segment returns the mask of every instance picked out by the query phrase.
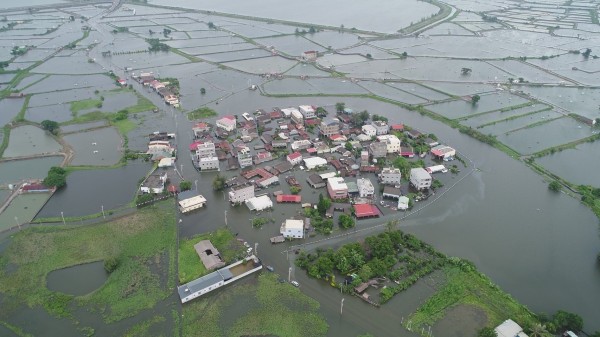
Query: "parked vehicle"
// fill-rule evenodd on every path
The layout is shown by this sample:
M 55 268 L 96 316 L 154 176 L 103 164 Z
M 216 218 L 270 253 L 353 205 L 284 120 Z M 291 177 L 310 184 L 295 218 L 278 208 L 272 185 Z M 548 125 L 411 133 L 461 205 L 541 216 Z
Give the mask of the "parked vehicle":
M 299 283 L 296 281 L 291 281 L 290 283 L 296 287 L 299 287 Z
M 274 268 L 272 266 L 268 265 L 267 264 L 266 268 L 268 271 L 273 272 L 274 272 Z

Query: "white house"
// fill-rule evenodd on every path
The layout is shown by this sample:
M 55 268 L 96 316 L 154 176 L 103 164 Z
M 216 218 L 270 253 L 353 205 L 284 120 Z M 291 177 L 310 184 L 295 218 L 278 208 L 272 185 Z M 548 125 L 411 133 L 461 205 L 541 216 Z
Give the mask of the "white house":
M 292 165 L 296 165 L 301 163 L 303 158 L 301 153 L 299 152 L 294 152 L 286 156 L 287 161 Z
M 248 148 L 244 148 L 244 149 L 238 152 L 238 161 L 240 168 L 243 168 L 248 167 L 253 165 L 253 159 L 249 149 Z
M 400 185 L 401 183 L 401 170 L 396 168 L 383 168 L 380 175 L 381 182 L 384 184 L 395 185 Z
M 299 113 L 300 113 L 297 108 L 293 107 L 291 107 L 287 108 L 281 109 L 282 114 L 283 112 L 284 117 L 289 118 L 291 117 L 293 112 L 296 111 Z
M 515 322 L 510 319 L 508 319 L 494 329 L 498 337 L 526 337 L 528 336 L 524 333 L 522 328 Z
M 219 162 L 218 157 L 201 157 L 203 158 L 199 158 L 198 165 L 198 166 L 201 171 L 208 170 L 219 170 Z
M 213 142 L 208 141 L 196 145 L 196 158 L 214 157 L 216 153 L 215 148 L 215 146 Z
M 187 191 L 181 192 L 178 196 L 178 202 L 179 208 L 182 213 L 185 213 L 204 207 L 207 201 L 202 195 L 198 195 L 196 191 Z
M 427 189 L 431 187 L 432 179 L 431 175 L 423 168 L 413 168 L 410 172 L 410 183 L 418 190 L 422 190 Z
M 243 202 L 248 199 L 253 198 L 255 195 L 254 186 L 251 184 L 243 184 L 245 185 L 234 186 L 229 192 L 229 200 L 231 203 L 238 204 Z
M 456 150 L 453 148 L 446 145 L 440 145 L 433 147 L 431 150 L 432 155 L 440 159 L 446 160 L 450 160 L 456 156 Z
M 396 135 L 381 135 L 377 137 L 380 142 L 381 142 L 386 144 L 387 152 L 388 153 L 399 153 L 401 148 L 401 142 Z
M 236 129 L 236 120 L 234 116 L 226 116 L 216 121 L 216 126 L 225 130 L 226 131 L 232 131 Z
M 261 195 L 263 196 L 248 198 L 250 199 L 244 200 L 246 205 L 250 211 L 261 211 L 273 207 L 273 203 L 271 199 L 270 199 L 268 195 Z
M 167 173 L 162 174 L 155 171 L 146 178 L 139 188 L 142 193 L 148 193 L 159 194 L 163 192 L 167 178 Z
M 304 238 L 304 221 L 300 220 L 286 219 L 284 223 L 281 224 L 280 233 L 286 238 Z
M 301 105 L 300 107 L 299 105 L 299 110 L 304 118 L 305 119 L 311 119 L 316 118 L 315 108 L 309 105 Z
M 409 198 L 405 196 L 400 196 L 398 199 L 398 203 L 397 208 L 400 210 L 405 210 L 409 208 Z
M 384 135 L 388 134 L 389 130 L 389 127 L 387 123 L 383 121 L 375 121 L 371 123 L 375 127 L 376 131 L 376 135 Z
M 301 112 L 296 109 L 291 111 L 291 117 L 292 121 L 299 125 L 303 125 L 304 123 L 304 118 Z
M 304 149 L 308 149 L 312 144 L 310 140 L 302 139 L 304 140 L 301 140 L 295 141 L 291 143 L 291 149 L 294 151 L 302 150 Z
M 304 163 L 307 169 L 310 170 L 314 169 L 314 168 L 327 165 L 327 160 L 321 157 L 309 157 L 307 158 L 303 158 Z
M 366 124 L 368 125 L 363 125 L 361 129 L 364 134 L 370 138 L 375 136 L 377 135 L 376 128 L 372 125 Z
M 375 193 L 374 187 L 372 183 L 369 179 L 363 178 L 361 178 L 357 180 L 357 184 L 359 192 L 359 196 L 362 198 L 370 198 L 374 196 L 374 191 Z

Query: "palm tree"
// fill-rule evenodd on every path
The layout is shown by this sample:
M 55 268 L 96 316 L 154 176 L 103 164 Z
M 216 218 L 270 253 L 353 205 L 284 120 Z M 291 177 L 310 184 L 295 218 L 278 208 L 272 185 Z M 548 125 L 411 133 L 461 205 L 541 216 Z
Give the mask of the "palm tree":
M 542 337 L 546 335 L 548 333 L 546 329 L 545 325 L 544 325 L 540 323 L 536 323 L 531 329 L 531 331 L 529 335 L 531 337 Z

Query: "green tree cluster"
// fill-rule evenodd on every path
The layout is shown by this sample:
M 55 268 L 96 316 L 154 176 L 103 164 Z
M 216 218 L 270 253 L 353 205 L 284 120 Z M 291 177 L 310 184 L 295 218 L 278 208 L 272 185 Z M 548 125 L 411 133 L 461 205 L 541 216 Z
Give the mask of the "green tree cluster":
M 184 191 L 191 190 L 192 184 L 191 182 L 186 180 L 183 180 L 179 183 L 180 191 Z
M 58 122 L 49 120 L 43 120 L 41 123 L 42 128 L 45 130 L 49 131 L 51 134 L 56 135 L 57 135 L 59 128 L 60 127 Z
M 346 229 L 353 228 L 355 225 L 355 221 L 352 217 L 352 216 L 345 214 L 341 214 L 338 219 L 339 226 L 344 229 Z
M 213 190 L 218 191 L 224 190 L 226 182 L 226 178 L 223 176 L 219 174 L 217 174 L 213 180 L 212 185 L 213 186 Z
M 60 167 L 51 167 L 49 171 L 48 172 L 47 176 L 43 181 L 44 186 L 60 188 L 66 185 L 66 177 L 67 173 L 65 169 Z

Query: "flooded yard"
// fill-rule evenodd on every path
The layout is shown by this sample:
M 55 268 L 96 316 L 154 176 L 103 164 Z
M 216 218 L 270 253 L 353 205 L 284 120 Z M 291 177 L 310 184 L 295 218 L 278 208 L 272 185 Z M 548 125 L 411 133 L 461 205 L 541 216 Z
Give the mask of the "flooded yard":
M 81 296 L 89 293 L 101 287 L 107 279 L 108 275 L 104 268 L 104 261 L 98 261 L 96 262 L 88 263 L 51 271 L 47 276 L 46 280 L 48 289 L 67 294 L 77 296 Z
M 551 172 L 574 184 L 581 184 L 595 186 L 600 186 L 600 175 L 596 174 L 590 174 L 592 168 L 600 167 L 600 148 L 597 142 L 591 143 L 587 142 L 576 146 L 576 148 L 564 150 L 541 158 L 537 158 L 536 162 Z
M 50 168 L 54 166 L 60 166 L 63 160 L 63 156 L 51 156 L 53 157 L 48 157 L 29 159 L 0 162 L 0 185 L 19 182 L 26 179 L 41 179 L 45 178 Z
M 48 193 L 29 193 L 27 194 L 21 194 L 15 197 L 4 211 L 0 215 L 0 231 L 3 231 L 30 222 L 46 202 L 51 195 Z
M 72 147 L 75 153 L 70 165 L 75 166 L 110 166 L 118 163 L 122 156 L 122 138 L 116 129 L 112 127 L 108 127 L 84 132 L 72 133 L 64 136 L 64 140 Z

